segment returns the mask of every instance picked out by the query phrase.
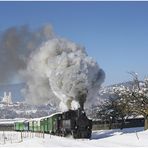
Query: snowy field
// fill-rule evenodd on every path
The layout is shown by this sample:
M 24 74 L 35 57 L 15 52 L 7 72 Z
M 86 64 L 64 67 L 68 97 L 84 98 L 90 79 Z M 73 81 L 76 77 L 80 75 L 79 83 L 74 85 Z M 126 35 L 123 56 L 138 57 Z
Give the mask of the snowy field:
M 48 147 L 148 147 L 148 130 L 144 132 L 143 128 L 129 128 L 131 129 L 127 129 L 119 130 L 121 129 L 109 130 L 105 130 L 93 131 L 92 137 L 91 140 L 87 139 L 73 139 L 72 137 L 66 138 L 64 137 L 52 136 L 45 134 L 43 138 L 43 135 L 42 135 L 27 133 L 29 134 L 23 133 L 22 136 L 20 132 L 0 132 L 0 147 Z M 5 136 L 5 140 L 4 141 L 3 136 Z

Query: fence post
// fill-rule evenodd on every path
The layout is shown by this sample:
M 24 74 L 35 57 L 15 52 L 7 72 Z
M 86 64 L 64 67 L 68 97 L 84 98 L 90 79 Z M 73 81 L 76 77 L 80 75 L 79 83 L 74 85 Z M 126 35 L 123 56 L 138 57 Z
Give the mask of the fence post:
M 44 131 L 43 132 L 43 140 L 45 138 Z
M 12 143 L 12 132 L 10 137 L 11 139 L 10 138 L 11 141 L 11 145 Z
M 136 136 L 139 141 L 139 139 L 138 134 L 136 130 L 135 133 L 136 131 Z
M 4 143 L 5 145 L 5 135 L 4 130 L 3 133 Z
M 22 131 L 21 132 L 21 142 L 23 142 L 23 138 Z

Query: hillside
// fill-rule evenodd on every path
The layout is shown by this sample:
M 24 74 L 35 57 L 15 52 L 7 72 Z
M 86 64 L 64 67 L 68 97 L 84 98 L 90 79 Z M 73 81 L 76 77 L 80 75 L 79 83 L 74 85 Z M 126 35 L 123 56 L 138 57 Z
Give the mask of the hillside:
M 110 90 L 111 92 L 114 87 L 124 86 L 130 88 L 134 87 L 133 86 L 133 82 L 131 81 L 126 81 L 128 82 L 124 82 L 120 83 L 107 86 L 102 87 L 99 91 L 98 94 L 99 97 L 103 99 L 108 99 L 110 96 Z

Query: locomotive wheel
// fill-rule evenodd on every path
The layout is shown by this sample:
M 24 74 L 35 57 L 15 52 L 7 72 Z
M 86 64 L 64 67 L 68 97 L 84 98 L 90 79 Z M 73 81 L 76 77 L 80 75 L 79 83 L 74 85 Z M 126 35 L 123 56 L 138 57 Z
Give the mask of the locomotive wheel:
M 77 139 L 80 138 L 81 138 L 81 133 L 77 131 L 78 132 L 73 132 L 73 138 Z
M 61 133 L 62 137 L 65 137 L 66 136 L 66 132 L 64 131 Z
M 74 139 L 78 138 L 78 136 L 75 132 L 75 134 L 73 134 L 73 138 L 76 138 Z
M 73 139 L 74 137 L 76 140 L 77 136 L 77 132 L 72 132 Z

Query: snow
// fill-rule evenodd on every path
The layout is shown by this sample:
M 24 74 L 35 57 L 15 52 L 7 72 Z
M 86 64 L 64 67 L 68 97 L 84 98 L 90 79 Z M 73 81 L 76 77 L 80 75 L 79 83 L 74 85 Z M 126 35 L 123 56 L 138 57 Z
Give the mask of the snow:
M 32 133 L 34 135 L 30 136 L 28 132 L 28 134 L 29 136 L 25 138 L 21 141 L 21 139 L 19 139 L 14 142 L 12 141 L 14 140 L 9 141 L 5 141 L 5 145 L 3 142 L 0 142 L 0 147 L 27 147 L 25 146 L 32 147 L 148 147 L 148 139 L 147 141 L 148 134 L 148 130 L 144 131 L 143 127 L 139 127 L 141 128 L 132 128 L 120 130 L 120 129 L 107 130 L 103 130 L 93 131 L 91 139 L 74 139 L 71 137 L 62 137 L 45 134 L 43 139 L 43 136 L 39 137 L 39 134 L 38 136 L 34 136 L 38 134 Z M 15 132 L 11 132 L 11 135 L 13 135 L 13 133 L 15 133 L 15 136 L 20 137 L 21 133 L 19 132 Z M 1 136 L 3 133 L 4 132 L 0 132 L 0 140 L 2 140 Z M 10 132 L 5 132 L 5 136 L 7 136 L 7 134 L 10 134 Z
M 22 118 L 19 118 L 15 119 L 0 119 L 0 125 L 3 124 L 14 124 L 14 122 L 21 121 L 25 121 L 27 119 Z

